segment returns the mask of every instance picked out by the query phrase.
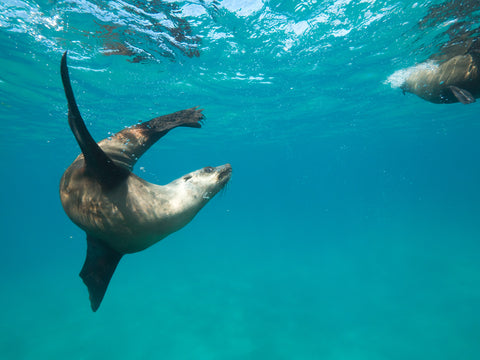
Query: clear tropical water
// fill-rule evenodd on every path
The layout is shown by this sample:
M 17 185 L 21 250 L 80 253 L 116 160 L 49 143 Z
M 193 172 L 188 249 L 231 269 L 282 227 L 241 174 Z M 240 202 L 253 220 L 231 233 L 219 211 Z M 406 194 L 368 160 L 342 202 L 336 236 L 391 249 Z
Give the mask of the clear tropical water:
M 0 3 L 0 83 L 1 235 L 0 357 L 4 359 L 317 359 L 333 360 L 478 359 L 480 355 L 480 185 L 479 104 L 435 105 L 391 86 L 393 73 L 430 58 L 448 41 L 452 24 L 462 24 L 464 32 L 478 29 L 477 11 L 460 2 L 426 1 L 263 1 L 259 0 L 193 1 L 6 1 Z M 188 226 L 144 252 L 123 257 L 98 312 L 90 311 L 87 290 L 78 276 L 86 251 L 85 234 L 65 216 L 58 195 L 59 178 L 80 151 L 67 125 L 67 109 L 59 73 L 60 56 L 68 49 L 70 72 L 79 107 L 94 138 L 99 140 L 135 122 L 197 105 L 203 107 L 207 120 L 202 129 L 180 128 L 171 132 L 144 155 L 134 171 L 149 181 L 162 185 L 200 167 L 232 163 L 234 174 L 226 192 L 216 196 Z M 452 11 L 431 11 L 439 4 Z

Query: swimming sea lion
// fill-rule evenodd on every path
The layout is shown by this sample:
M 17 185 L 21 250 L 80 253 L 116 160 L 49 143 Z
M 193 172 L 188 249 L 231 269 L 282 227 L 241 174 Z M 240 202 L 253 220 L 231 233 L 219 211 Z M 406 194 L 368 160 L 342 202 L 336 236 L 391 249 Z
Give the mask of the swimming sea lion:
M 82 152 L 64 173 L 60 183 L 60 197 L 65 212 L 73 222 L 87 233 L 87 253 L 85 262 L 80 274 L 89 291 L 92 310 L 97 310 L 103 298 L 110 280 L 118 263 L 123 255 L 144 250 L 189 223 L 202 207 L 220 190 L 224 187 L 231 177 L 231 166 L 228 164 L 214 168 L 206 167 L 183 176 L 164 186 L 149 183 L 135 175 L 131 171 L 138 158 L 158 140 L 174 128 L 179 126 L 200 128 L 203 117 L 201 110 L 194 108 L 155 118 L 147 122 L 129 127 L 96 144 L 88 131 L 77 107 L 70 81 L 65 52 L 61 61 L 61 76 L 68 104 L 68 121 Z
M 476 98 L 480 97 L 480 76 L 479 67 L 480 63 L 479 54 L 475 53 L 455 56 L 444 62 L 439 65 L 428 65 L 416 67 L 401 86 L 404 91 L 413 93 L 424 99 L 433 103 L 451 103 L 460 102 L 464 104 L 474 103 Z

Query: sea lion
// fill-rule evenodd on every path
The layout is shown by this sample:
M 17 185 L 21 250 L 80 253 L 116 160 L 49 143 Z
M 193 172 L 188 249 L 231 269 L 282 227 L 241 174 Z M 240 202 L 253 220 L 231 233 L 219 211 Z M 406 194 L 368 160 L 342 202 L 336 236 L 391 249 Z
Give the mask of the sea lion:
M 474 103 L 476 98 L 480 97 L 480 91 L 479 54 L 475 53 L 469 53 L 455 56 L 438 65 L 434 63 L 430 64 L 425 63 L 414 68 L 401 86 L 404 92 L 410 92 L 415 94 L 424 99 L 433 103 L 451 103 L 460 102 L 464 104 Z
M 138 158 L 158 140 L 177 126 L 200 128 L 203 117 L 201 110 L 193 108 L 158 117 L 146 122 L 129 127 L 98 143 L 94 141 L 87 129 L 78 109 L 71 86 L 67 64 L 67 53 L 64 52 L 61 62 L 61 76 L 68 104 L 68 122 L 82 152 L 66 170 L 60 181 L 60 197 L 65 212 L 74 223 L 87 233 L 87 250 L 86 259 L 80 274 L 89 291 L 92 311 L 97 310 L 105 294 L 107 287 L 119 261 L 123 255 L 137 252 L 145 249 L 188 224 L 203 206 L 219 191 L 224 187 L 231 177 L 231 164 L 215 167 L 206 167 L 183 176 L 164 186 L 148 183 L 131 172 Z

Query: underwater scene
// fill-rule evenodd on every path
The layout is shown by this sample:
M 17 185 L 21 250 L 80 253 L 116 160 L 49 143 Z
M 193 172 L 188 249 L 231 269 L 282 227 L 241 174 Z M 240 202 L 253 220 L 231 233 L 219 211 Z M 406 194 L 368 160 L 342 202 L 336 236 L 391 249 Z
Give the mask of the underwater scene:
M 293 0 L 5 0 L 0 3 L 0 224 L 2 229 L 0 259 L 0 359 L 327 360 L 478 360 L 480 353 L 480 1 Z

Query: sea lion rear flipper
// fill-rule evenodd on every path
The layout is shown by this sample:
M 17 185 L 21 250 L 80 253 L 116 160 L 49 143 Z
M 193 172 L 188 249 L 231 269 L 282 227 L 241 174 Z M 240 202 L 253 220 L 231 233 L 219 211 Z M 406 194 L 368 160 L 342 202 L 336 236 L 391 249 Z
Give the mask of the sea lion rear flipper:
M 472 94 L 468 91 L 452 85 L 452 86 L 449 87 L 452 92 L 454 95 L 458 100 L 460 102 L 463 104 L 468 104 L 473 103 L 476 101 Z
M 131 171 L 137 160 L 157 141 L 171 130 L 177 127 L 189 127 L 200 128 L 203 118 L 202 109 L 195 108 L 191 108 L 155 118 L 146 122 L 134 125 L 123 130 L 110 137 L 99 142 L 100 146 L 110 158 L 114 160 L 116 164 Z
M 87 253 L 85 262 L 81 271 L 80 275 L 88 289 L 91 303 L 91 307 L 94 312 L 97 310 L 104 296 L 111 278 L 122 256 L 123 255 L 105 245 L 97 239 L 87 234 Z
M 102 184 L 109 186 L 114 186 L 125 179 L 130 173 L 124 168 L 116 165 L 104 152 L 94 140 L 90 134 L 79 111 L 73 92 L 69 76 L 67 64 L 67 51 L 62 55 L 61 64 L 61 76 L 68 104 L 68 119 L 70 127 L 79 145 L 84 156 L 86 165 L 97 177 Z

